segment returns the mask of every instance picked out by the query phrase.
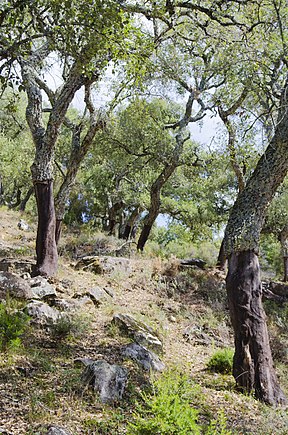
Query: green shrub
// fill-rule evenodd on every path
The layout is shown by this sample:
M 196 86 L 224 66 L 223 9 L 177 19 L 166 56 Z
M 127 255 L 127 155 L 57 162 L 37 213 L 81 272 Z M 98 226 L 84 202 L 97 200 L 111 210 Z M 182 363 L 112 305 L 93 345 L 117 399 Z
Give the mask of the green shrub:
M 91 323 L 90 317 L 86 315 L 85 317 L 80 314 L 61 314 L 56 321 L 52 321 L 49 325 L 49 331 L 52 338 L 56 340 L 62 340 L 67 338 L 72 337 L 78 338 L 84 335 L 89 328 Z
M 234 351 L 229 348 L 225 348 L 227 349 L 222 349 L 215 352 L 210 359 L 207 365 L 208 369 L 211 371 L 218 373 L 228 374 L 232 373 Z
M 0 345 L 1 351 L 5 351 L 10 348 L 16 348 L 20 346 L 21 342 L 21 336 L 24 332 L 27 326 L 29 320 L 29 316 L 22 311 L 18 310 L 13 307 L 13 304 L 8 297 L 6 303 L 0 303 Z
M 198 422 L 198 417 L 200 410 L 193 408 L 192 403 L 199 408 L 204 407 L 202 394 L 199 386 L 195 384 L 185 375 L 180 374 L 175 371 L 169 371 L 152 383 L 152 393 L 142 393 L 142 402 L 136 404 L 136 410 L 134 414 L 134 421 L 129 423 L 127 433 L 130 435 L 154 435 L 158 434 L 165 435 L 186 435 L 190 434 L 229 435 L 230 433 L 226 428 L 226 422 L 225 418 L 221 413 L 221 418 L 213 421 L 205 427 Z

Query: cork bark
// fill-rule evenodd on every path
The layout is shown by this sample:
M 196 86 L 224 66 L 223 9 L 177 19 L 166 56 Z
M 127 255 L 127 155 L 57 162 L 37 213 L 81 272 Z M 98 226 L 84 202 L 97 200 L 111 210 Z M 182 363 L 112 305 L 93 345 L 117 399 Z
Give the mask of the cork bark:
M 77 64 L 72 67 L 69 75 L 65 83 L 57 95 L 51 101 L 52 106 L 47 125 L 44 124 L 42 114 L 42 93 L 36 71 L 38 64 L 49 54 L 49 50 L 44 45 L 27 59 L 21 59 L 20 62 L 23 81 L 28 99 L 28 103 L 26 109 L 26 117 L 32 136 L 35 147 L 35 156 L 34 161 L 31 167 L 32 179 L 34 184 L 37 203 L 38 217 L 38 224 L 36 244 L 36 252 L 37 260 L 34 273 L 49 276 L 56 274 L 57 268 L 57 250 L 55 237 L 56 225 L 56 220 L 53 196 L 53 174 L 54 152 L 60 129 L 69 106 L 77 90 L 82 86 L 84 79 Z
M 260 233 L 265 216 L 265 212 L 277 189 L 284 179 L 288 169 L 288 114 L 287 101 L 288 81 L 283 90 L 277 125 L 272 139 L 264 154 L 260 159 L 253 173 L 242 192 L 240 192 L 232 210 L 224 236 L 225 252 L 228 258 L 228 274 L 226 280 L 231 320 L 233 325 L 235 338 L 234 377 L 239 387 L 249 392 L 255 391 L 256 397 L 269 404 L 274 405 L 285 403 L 286 399 L 278 384 L 273 364 L 267 330 L 265 314 L 261 302 L 262 292 L 258 257 Z

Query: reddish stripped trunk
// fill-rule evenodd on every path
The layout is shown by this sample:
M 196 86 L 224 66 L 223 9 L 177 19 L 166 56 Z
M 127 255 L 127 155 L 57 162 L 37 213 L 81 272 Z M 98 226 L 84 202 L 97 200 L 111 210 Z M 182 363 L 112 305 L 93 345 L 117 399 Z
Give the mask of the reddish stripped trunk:
M 130 237 L 132 233 L 133 228 L 139 217 L 143 209 L 139 206 L 138 206 L 136 207 L 135 207 L 128 219 L 124 229 L 123 234 L 121 238 L 128 240 Z
M 245 251 L 232 254 L 229 259 L 229 271 L 226 279 L 229 308 L 235 336 L 235 350 L 233 372 L 237 385 L 241 390 L 249 392 L 255 390 L 256 397 L 268 404 L 272 405 L 286 403 L 285 397 L 278 384 L 273 364 L 266 322 L 266 318 L 262 303 L 262 289 L 260 275 L 260 269 L 257 255 L 251 251 Z
M 58 245 L 61 237 L 62 227 L 62 219 L 58 219 L 57 217 L 56 221 L 55 232 L 55 240 L 57 247 Z
M 217 260 L 216 267 L 219 269 L 223 271 L 225 270 L 226 262 L 227 259 L 225 254 L 224 243 L 224 239 L 223 239 L 221 244 Z
M 137 249 L 141 251 L 143 251 L 146 243 L 150 234 L 153 223 L 151 224 L 144 224 L 143 228 L 140 235 L 137 245 Z
M 288 281 L 288 225 L 286 225 L 282 230 L 280 233 L 279 238 L 281 245 L 281 249 L 283 260 L 283 281 L 286 282 Z
M 39 183 L 35 183 L 35 191 L 38 213 L 38 224 L 36 245 L 37 261 L 34 275 L 52 276 L 56 274 L 58 260 L 56 243 L 55 240 L 55 230 L 56 224 L 53 195 L 53 183 L 51 179 L 50 181 Z
M 28 190 L 28 191 L 25 196 L 21 202 L 19 206 L 19 210 L 23 212 L 24 212 L 26 207 L 27 203 L 32 195 L 33 195 L 34 191 L 35 190 L 33 186 Z

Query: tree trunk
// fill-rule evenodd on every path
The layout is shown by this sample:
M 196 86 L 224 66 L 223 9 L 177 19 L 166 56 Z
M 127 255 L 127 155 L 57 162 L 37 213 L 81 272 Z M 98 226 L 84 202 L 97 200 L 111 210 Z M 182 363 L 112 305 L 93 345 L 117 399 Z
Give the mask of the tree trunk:
M 172 164 L 166 164 L 164 168 L 161 173 L 152 185 L 150 193 L 150 206 L 149 211 L 147 215 L 144 220 L 144 225 L 139 238 L 137 245 L 137 250 L 143 251 L 146 243 L 150 234 L 152 227 L 159 214 L 161 202 L 160 200 L 161 190 L 164 185 L 174 172 L 178 164 L 179 158 L 182 152 L 182 147 L 176 156 L 174 156 Z
M 20 202 L 19 209 L 22 212 L 24 212 L 26 207 L 27 203 L 34 192 L 35 190 L 33 186 L 28 190 L 28 191 L 22 201 Z
M 286 399 L 278 384 L 273 364 L 270 347 L 265 314 L 262 304 L 262 289 L 260 275 L 260 269 L 257 255 L 251 251 L 245 251 L 232 254 L 229 259 L 229 271 L 226 279 L 228 299 L 231 318 L 234 330 L 235 344 L 235 351 L 233 369 L 233 374 L 236 380 L 238 387 L 243 391 L 250 392 L 254 390 L 257 398 L 266 403 L 272 405 L 285 403 Z
M 121 209 L 122 209 L 124 205 L 123 201 L 118 201 L 111 206 L 108 211 L 109 218 L 109 222 L 108 235 L 115 235 L 115 227 L 117 222 L 117 218 Z
M 259 250 L 259 239 L 266 210 L 280 184 L 284 181 L 288 168 L 288 116 L 287 103 L 288 80 L 283 90 L 277 124 L 274 135 L 269 145 L 257 164 L 243 191 L 239 193 L 231 212 L 224 236 L 225 250 L 228 261 L 227 290 L 229 301 L 231 319 L 234 327 L 236 352 L 234 359 L 234 374 L 237 384 L 250 392 L 255 389 L 256 397 L 268 403 L 274 405 L 285 402 L 285 397 L 277 383 L 275 372 L 273 366 L 267 331 L 265 316 L 261 303 L 262 291 L 260 281 L 260 273 L 257 255 Z
M 286 282 L 288 281 L 288 258 L 287 256 L 283 256 L 283 269 L 284 267 L 283 281 Z
M 224 243 L 224 238 L 221 243 L 221 244 L 217 260 L 216 267 L 221 270 L 224 271 L 225 269 L 227 259 L 225 254 Z
M 137 245 L 137 250 L 143 251 L 151 231 L 153 225 L 158 216 L 161 204 L 160 199 L 161 188 L 164 183 L 159 183 L 160 176 L 158 178 L 151 188 L 150 197 L 150 208 L 148 213 L 144 220 L 144 225 L 140 234 Z
M 282 230 L 280 233 L 280 237 L 279 238 L 281 245 L 281 249 L 283 260 L 283 281 L 286 282 L 288 281 L 288 225 L 286 225 Z
M 0 176 L 0 205 L 5 203 L 3 196 L 4 196 L 4 188 L 1 175 Z
M 9 205 L 9 208 L 14 209 L 18 207 L 20 205 L 21 201 L 21 191 L 19 187 L 18 186 L 16 193 L 16 200 L 14 204 L 12 202 L 13 198 L 14 200 L 15 195 L 13 195 L 13 197 Z
M 128 240 L 130 237 L 132 232 L 133 226 L 134 226 L 136 221 L 143 209 L 139 206 L 138 206 L 134 208 L 127 221 L 121 238 Z
M 203 118 L 203 105 L 201 105 L 201 109 L 195 117 L 192 117 L 192 108 L 194 102 L 199 96 L 195 90 L 191 90 L 187 101 L 183 118 L 174 124 L 168 124 L 164 127 L 167 128 L 178 129 L 175 138 L 175 146 L 169 159 L 166 163 L 161 173 L 152 185 L 150 193 L 150 208 L 148 214 L 144 220 L 144 226 L 140 235 L 137 246 L 137 249 L 143 251 L 145 245 L 148 239 L 152 227 L 159 213 L 161 204 L 160 199 L 161 189 L 174 172 L 177 167 L 180 163 L 180 159 L 182 155 L 185 142 L 189 139 L 190 134 L 187 135 L 186 129 L 190 122 L 195 122 Z M 193 165 L 197 166 L 198 158 L 196 160 Z
M 52 180 L 45 182 L 35 182 L 35 191 L 38 213 L 38 224 L 36 246 L 37 261 L 34 275 L 52 276 L 56 274 L 58 261 L 57 248 L 55 238 L 55 231 L 56 223 L 54 207 L 53 192 L 53 181 Z
M 26 109 L 26 119 L 30 129 L 35 146 L 35 158 L 31 168 L 32 177 L 35 189 L 38 213 L 38 224 L 36 246 L 37 261 L 34 273 L 48 276 L 56 274 L 58 259 L 55 237 L 55 231 L 56 227 L 53 194 L 53 172 L 54 152 L 60 129 L 69 106 L 75 94 L 81 87 L 87 81 L 82 73 L 82 69 L 79 61 L 74 63 L 71 67 L 70 71 L 64 84 L 59 88 L 57 94 L 49 91 L 51 107 L 52 106 L 47 124 L 43 121 L 42 100 L 42 93 L 41 89 L 43 82 L 37 76 L 37 69 L 45 58 L 51 53 L 48 44 L 44 44 L 27 58 L 20 59 L 21 70 L 24 85 L 26 90 L 28 101 Z M 45 84 L 44 89 L 48 88 Z
M 149 237 L 153 223 L 149 223 L 151 224 L 144 224 L 140 236 L 138 240 L 137 246 L 137 250 L 139 250 L 143 252 L 144 248 L 145 245 Z M 154 220 L 157 218 L 157 215 L 156 218 Z
M 62 224 L 63 220 L 61 219 L 56 218 L 55 233 L 55 240 L 57 247 L 58 245 L 61 237 L 62 229 Z

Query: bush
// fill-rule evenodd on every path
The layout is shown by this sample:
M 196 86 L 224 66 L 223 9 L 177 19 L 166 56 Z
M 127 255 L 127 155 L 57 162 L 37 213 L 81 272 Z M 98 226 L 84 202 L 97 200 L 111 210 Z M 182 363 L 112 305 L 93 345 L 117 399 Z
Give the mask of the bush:
M 185 375 L 180 374 L 174 371 L 169 371 L 161 376 L 158 380 L 154 381 L 152 385 L 152 394 L 142 393 L 142 403 L 137 403 L 134 415 L 134 422 L 128 424 L 128 434 L 133 435 L 154 435 L 158 434 L 165 435 L 186 435 L 190 434 L 229 435 L 230 433 L 226 428 L 226 420 L 222 413 L 220 420 L 213 420 L 207 428 L 197 422 L 199 411 L 192 407 L 192 403 L 199 405 L 199 401 L 202 400 L 202 396 L 199 385 L 195 384 Z
M 9 298 L 5 303 L 0 303 L 0 345 L 1 351 L 5 351 L 9 348 L 16 348 L 20 346 L 21 342 L 21 336 L 24 332 L 27 326 L 29 320 L 29 316 L 23 312 L 14 308 L 12 303 Z
M 213 356 L 210 359 L 207 365 L 207 366 L 209 370 L 217 373 L 228 374 L 232 373 L 233 361 L 234 350 L 227 348 L 226 349 L 222 349 L 215 352 Z
M 78 314 L 63 314 L 59 316 L 56 322 L 54 321 L 50 323 L 49 327 L 49 331 L 52 338 L 56 340 L 61 340 L 66 339 L 69 337 L 74 337 L 78 338 L 84 335 L 89 328 L 91 323 L 90 317 L 86 315 L 86 316 Z

